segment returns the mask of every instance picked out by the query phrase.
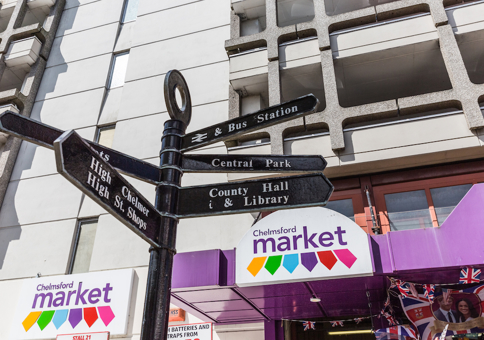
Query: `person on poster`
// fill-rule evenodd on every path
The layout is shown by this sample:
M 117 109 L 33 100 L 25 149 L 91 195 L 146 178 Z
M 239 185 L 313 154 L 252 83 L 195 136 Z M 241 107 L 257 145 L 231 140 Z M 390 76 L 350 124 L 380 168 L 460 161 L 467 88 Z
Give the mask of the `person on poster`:
M 439 320 L 446 322 L 455 323 L 459 322 L 459 317 L 456 311 L 451 309 L 451 308 L 453 304 L 453 297 L 449 295 L 447 299 L 444 300 L 443 294 L 435 298 L 435 300 L 439 305 L 441 307 L 434 312 L 434 316 Z
M 456 304 L 458 318 L 458 322 L 464 322 L 472 320 L 477 317 L 478 317 L 478 313 L 476 309 L 474 307 L 471 301 L 465 298 L 462 298 L 458 300 L 457 299 Z

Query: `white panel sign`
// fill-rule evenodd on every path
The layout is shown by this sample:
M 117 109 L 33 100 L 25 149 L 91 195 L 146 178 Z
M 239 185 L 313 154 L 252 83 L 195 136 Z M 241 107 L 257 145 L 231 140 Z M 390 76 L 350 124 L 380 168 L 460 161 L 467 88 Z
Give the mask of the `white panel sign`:
M 36 278 L 24 281 L 11 330 L 11 339 L 54 339 L 59 334 L 109 332 L 113 335 L 125 335 L 127 330 L 129 307 L 131 296 L 134 269 L 123 269 L 110 271 Z
M 168 331 L 167 340 L 173 339 L 186 340 L 212 340 L 212 323 L 193 323 L 195 324 L 176 325 L 168 327 Z
M 369 243 L 369 237 L 363 229 L 350 219 L 332 210 L 320 207 L 309 208 L 278 211 L 267 216 L 257 223 L 247 232 L 239 243 L 236 250 L 236 283 L 240 286 L 251 286 L 279 283 L 374 275 Z
M 58 335 L 56 339 L 57 340 L 109 340 L 109 332 L 98 332 L 94 333 L 84 333 L 68 334 Z

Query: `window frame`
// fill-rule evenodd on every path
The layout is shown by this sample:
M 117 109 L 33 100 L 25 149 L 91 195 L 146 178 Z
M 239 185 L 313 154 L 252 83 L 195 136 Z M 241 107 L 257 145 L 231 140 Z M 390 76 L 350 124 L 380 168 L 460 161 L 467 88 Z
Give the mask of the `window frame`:
M 104 130 L 112 129 L 115 130 L 116 128 L 116 123 L 112 124 L 99 126 L 97 126 L 96 131 L 95 138 L 94 142 L 101 145 L 103 145 L 99 143 L 99 141 L 101 136 L 101 132 Z
M 367 215 L 365 212 L 365 208 L 361 188 L 356 189 L 352 189 L 340 191 L 334 191 L 330 197 L 329 201 L 335 201 L 347 199 L 352 199 L 355 223 L 361 227 L 368 233 L 369 230 L 371 230 L 371 216 L 369 219 L 370 225 L 367 220 Z
M 125 0 L 123 5 L 123 9 L 120 21 L 121 24 L 123 24 L 136 21 L 138 16 L 139 2 L 139 0 L 134 0 L 137 1 L 136 17 L 134 19 L 126 20 L 126 15 L 128 10 L 128 6 L 131 0 Z
M 123 84 L 121 85 L 114 86 L 112 85 L 114 73 L 116 65 L 116 59 L 121 56 L 126 55 L 128 55 L 128 64 L 129 62 L 130 49 L 126 51 L 121 52 L 117 53 L 114 53 L 112 56 L 111 64 L 109 73 L 108 78 L 107 87 L 106 85 L 107 90 L 110 90 L 122 87 L 124 86 L 126 77 L 127 69 L 127 65 L 126 68 L 124 75 Z
M 83 224 L 94 223 L 94 222 L 98 224 L 99 222 L 99 218 L 97 217 L 91 217 L 93 218 L 88 218 L 78 219 L 76 225 L 76 229 L 73 238 L 73 240 L 69 257 L 69 261 L 68 261 L 66 273 L 67 275 L 71 275 L 74 267 L 75 260 L 77 253 L 81 231 L 81 227 Z
M 439 227 L 437 216 L 431 194 L 430 189 L 466 184 L 475 184 L 484 181 L 484 173 L 471 173 L 469 174 L 441 177 L 437 178 L 413 181 L 377 186 L 373 186 L 373 193 L 375 200 L 375 205 L 380 222 L 381 232 L 384 234 L 391 231 L 386 204 L 385 197 L 386 194 L 400 193 L 418 190 L 425 190 L 428 205 L 433 227 Z

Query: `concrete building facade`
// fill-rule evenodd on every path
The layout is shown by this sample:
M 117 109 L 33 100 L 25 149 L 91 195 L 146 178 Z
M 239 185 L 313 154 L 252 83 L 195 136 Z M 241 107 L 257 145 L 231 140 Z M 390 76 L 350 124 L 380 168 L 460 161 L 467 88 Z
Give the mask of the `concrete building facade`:
M 324 172 L 336 188 L 327 207 L 353 220 L 381 248 L 380 265 L 370 279 L 318 280 L 298 286 L 273 285 L 274 295 L 241 289 L 234 281 L 234 248 L 255 223 L 267 215 L 255 213 L 182 219 L 178 227 L 172 302 L 189 312 L 185 323 L 214 322 L 214 339 L 303 339 L 290 320 L 333 320 L 367 315 L 367 290 L 371 291 L 375 313 L 383 307 L 389 282 L 385 276 L 399 276 L 411 282 L 451 283 L 463 265 L 481 266 L 480 252 L 418 267 L 415 262 L 398 262 L 396 244 L 414 243 L 413 252 L 423 234 L 411 234 L 430 230 L 436 233 L 472 186 L 484 182 L 484 1 L 432 0 L 207 0 L 154 1 L 150 0 L 2 0 L 0 10 L 0 104 L 8 109 L 62 130 L 75 130 L 83 137 L 153 164 L 158 164 L 164 122 L 169 119 L 163 95 L 163 80 L 168 70 L 177 69 L 184 75 L 190 89 L 193 111 L 187 133 L 313 93 L 320 103 L 316 113 L 249 134 L 244 137 L 198 149 L 193 154 L 322 155 L 329 163 Z M 0 193 L 0 339 L 19 339 L 10 332 L 24 282 L 78 273 L 100 273 L 130 268 L 134 270 L 126 331 L 116 339 L 136 339 L 140 337 L 150 246 L 62 177 L 56 170 L 54 151 L 2 134 Z M 270 177 L 274 174 L 185 173 L 182 187 Z M 195 259 L 217 266 L 216 280 L 196 281 L 204 269 Z M 126 177 L 152 203 L 155 198 L 154 185 Z M 307 306 L 294 297 L 307 299 L 329 291 L 335 300 Z M 463 231 L 479 242 L 484 236 L 477 228 Z M 269 307 L 268 297 L 279 297 L 282 304 Z M 466 210 L 471 219 L 480 217 L 474 210 Z M 437 236 L 426 244 L 434 248 Z M 386 255 L 394 258 L 387 266 Z

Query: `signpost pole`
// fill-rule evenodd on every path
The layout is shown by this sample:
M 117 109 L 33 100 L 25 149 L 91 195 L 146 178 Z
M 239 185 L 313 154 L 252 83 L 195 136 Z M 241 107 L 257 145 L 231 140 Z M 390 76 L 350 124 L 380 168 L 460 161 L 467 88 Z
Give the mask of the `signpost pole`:
M 193 132 L 184 134 L 191 119 L 191 99 L 187 84 L 180 72 L 171 69 L 165 77 L 164 92 L 166 106 L 171 119 L 164 123 L 159 168 L 150 164 L 96 144 L 84 141 L 75 131 L 64 132 L 60 130 L 10 112 L 0 115 L 0 130 L 55 150 L 58 171 L 82 191 L 151 245 L 145 302 L 141 334 L 141 340 L 164 340 L 168 332 L 169 311 L 173 262 L 175 253 L 177 227 L 179 218 L 312 206 L 326 204 L 334 187 L 322 173 L 185 188 L 180 187 L 183 170 L 201 172 L 232 172 L 240 170 L 250 172 L 282 171 L 291 172 L 321 172 L 328 163 L 319 156 L 192 155 L 183 158 L 183 152 L 240 136 L 245 133 L 315 112 L 318 104 L 317 98 L 312 94 Z M 157 185 L 155 208 L 116 171 L 114 167 L 137 178 Z
M 150 247 L 150 260 L 142 328 L 141 335 L 141 340 L 163 340 L 168 332 L 172 266 L 175 253 L 176 233 L 178 218 L 175 216 L 178 198 L 178 193 L 181 182 L 182 173 L 181 166 L 182 159 L 180 150 L 181 146 L 181 136 L 185 134 L 186 126 L 183 122 L 176 120 L 168 120 L 165 124 L 162 140 L 162 148 L 160 152 L 160 165 L 162 169 L 160 181 L 156 190 L 156 207 L 163 215 L 160 228 L 160 248 Z

